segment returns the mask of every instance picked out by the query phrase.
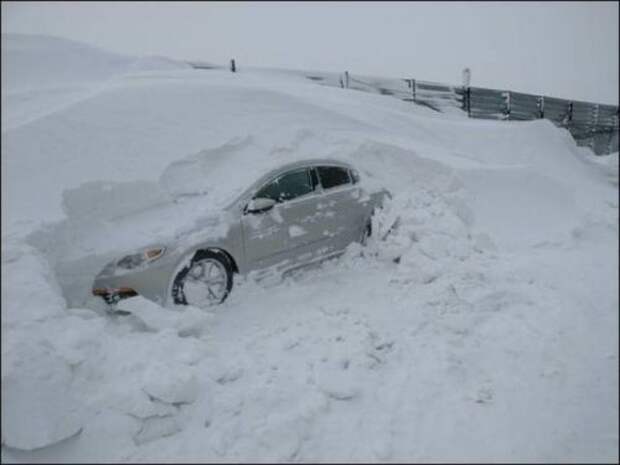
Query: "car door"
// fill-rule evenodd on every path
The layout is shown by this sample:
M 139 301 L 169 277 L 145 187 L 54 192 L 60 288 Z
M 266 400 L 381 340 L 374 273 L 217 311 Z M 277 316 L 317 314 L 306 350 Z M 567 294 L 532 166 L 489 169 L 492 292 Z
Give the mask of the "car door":
M 365 209 L 362 200 L 362 192 L 352 176 L 348 168 L 341 166 L 333 166 L 325 165 L 316 167 L 322 190 L 322 197 L 318 207 L 324 217 L 324 222 L 329 239 L 328 246 L 330 251 L 337 251 L 343 249 L 352 242 L 359 239 L 364 226 Z
M 266 212 L 254 214 L 245 214 L 242 219 L 246 258 L 251 269 L 261 269 L 277 265 L 283 269 L 296 265 L 313 246 L 322 239 L 323 225 L 319 223 L 317 205 L 318 199 L 316 190 L 318 181 L 307 166 L 291 170 L 278 176 L 259 189 L 253 198 L 269 198 L 276 201 L 275 207 Z

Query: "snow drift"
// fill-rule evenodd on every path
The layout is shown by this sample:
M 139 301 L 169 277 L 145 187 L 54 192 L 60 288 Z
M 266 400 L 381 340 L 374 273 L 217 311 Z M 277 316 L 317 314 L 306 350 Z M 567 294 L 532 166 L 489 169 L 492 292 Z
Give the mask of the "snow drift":
M 139 74 L 144 71 L 191 68 L 188 64 L 162 57 L 136 57 L 111 53 L 79 42 L 57 37 L 19 34 L 2 34 L 2 83 L 3 131 L 10 127 L 15 127 L 92 96 L 107 86 L 112 85 L 115 77 L 130 74 Z

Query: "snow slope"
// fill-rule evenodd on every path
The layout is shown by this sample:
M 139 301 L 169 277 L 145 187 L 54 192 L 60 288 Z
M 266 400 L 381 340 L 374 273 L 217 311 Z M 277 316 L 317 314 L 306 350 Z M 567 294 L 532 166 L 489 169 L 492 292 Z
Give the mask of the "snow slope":
M 160 69 L 177 69 L 190 68 L 187 64 L 162 57 L 136 57 L 111 53 L 79 42 L 56 37 L 20 34 L 2 34 L 2 130 L 28 122 L 71 104 L 85 99 L 95 94 L 120 75 Z
M 81 45 L 40 37 L 3 37 L 3 69 L 12 68 L 2 87 L 2 461 L 252 460 L 437 461 L 449 460 L 618 461 L 618 155 L 594 159 L 592 153 L 576 146 L 569 134 L 546 121 L 506 122 L 468 120 L 381 96 L 319 86 L 289 73 L 184 69 L 166 60 L 129 59 Z M 365 249 L 353 244 L 344 257 L 269 284 L 237 279 L 230 299 L 208 313 L 192 308 L 165 309 L 138 296 L 119 304 L 130 315 L 106 315 L 88 293 L 95 272 L 111 257 L 194 222 L 274 162 L 330 156 L 355 163 L 367 181 L 389 188 L 395 198 L 375 219 L 374 235 Z M 59 72 L 45 58 L 50 50 L 76 66 L 70 76 Z M 177 210 L 168 210 L 169 191 L 196 195 Z M 199 175 L 217 165 L 219 184 Z M 386 228 L 399 215 L 400 227 L 382 240 Z M 49 67 L 49 79 L 34 69 Z M 119 218 L 134 218 L 133 227 Z

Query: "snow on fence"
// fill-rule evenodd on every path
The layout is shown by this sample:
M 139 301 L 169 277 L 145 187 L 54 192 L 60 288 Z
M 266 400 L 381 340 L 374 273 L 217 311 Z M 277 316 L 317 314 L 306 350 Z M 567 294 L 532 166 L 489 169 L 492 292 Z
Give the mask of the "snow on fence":
M 618 151 L 618 107 L 587 102 L 573 101 L 544 96 L 501 90 L 471 87 L 465 90 L 465 99 L 464 108 L 470 117 L 477 118 L 512 120 L 529 120 L 541 118 L 548 119 L 558 126 L 568 129 L 579 146 L 588 146 L 597 154 L 613 153 Z
M 325 76 L 320 80 L 318 75 L 312 78 L 324 85 L 337 85 L 352 89 L 392 96 L 404 100 L 427 106 L 437 111 L 444 112 L 451 108 L 464 110 L 472 118 L 504 120 L 529 120 L 545 118 L 551 121 L 557 126 L 567 128 L 579 146 L 588 146 L 598 155 L 618 152 L 618 143 L 619 115 L 617 106 L 575 101 L 512 91 L 475 87 L 463 87 L 413 79 L 393 79 L 351 75 L 346 72 L 346 78 L 336 79 Z

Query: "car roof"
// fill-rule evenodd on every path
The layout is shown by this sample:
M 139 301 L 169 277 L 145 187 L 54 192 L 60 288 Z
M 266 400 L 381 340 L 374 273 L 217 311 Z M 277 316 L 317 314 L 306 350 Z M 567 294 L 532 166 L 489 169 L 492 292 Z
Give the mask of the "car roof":
M 297 168 L 301 168 L 313 166 L 319 166 L 323 165 L 330 166 L 338 166 L 349 169 L 354 169 L 350 163 L 334 159 L 328 158 L 314 158 L 312 159 L 298 160 L 293 162 L 281 165 L 273 169 L 263 177 L 269 177 L 270 175 L 274 175 L 278 173 L 291 170 Z

